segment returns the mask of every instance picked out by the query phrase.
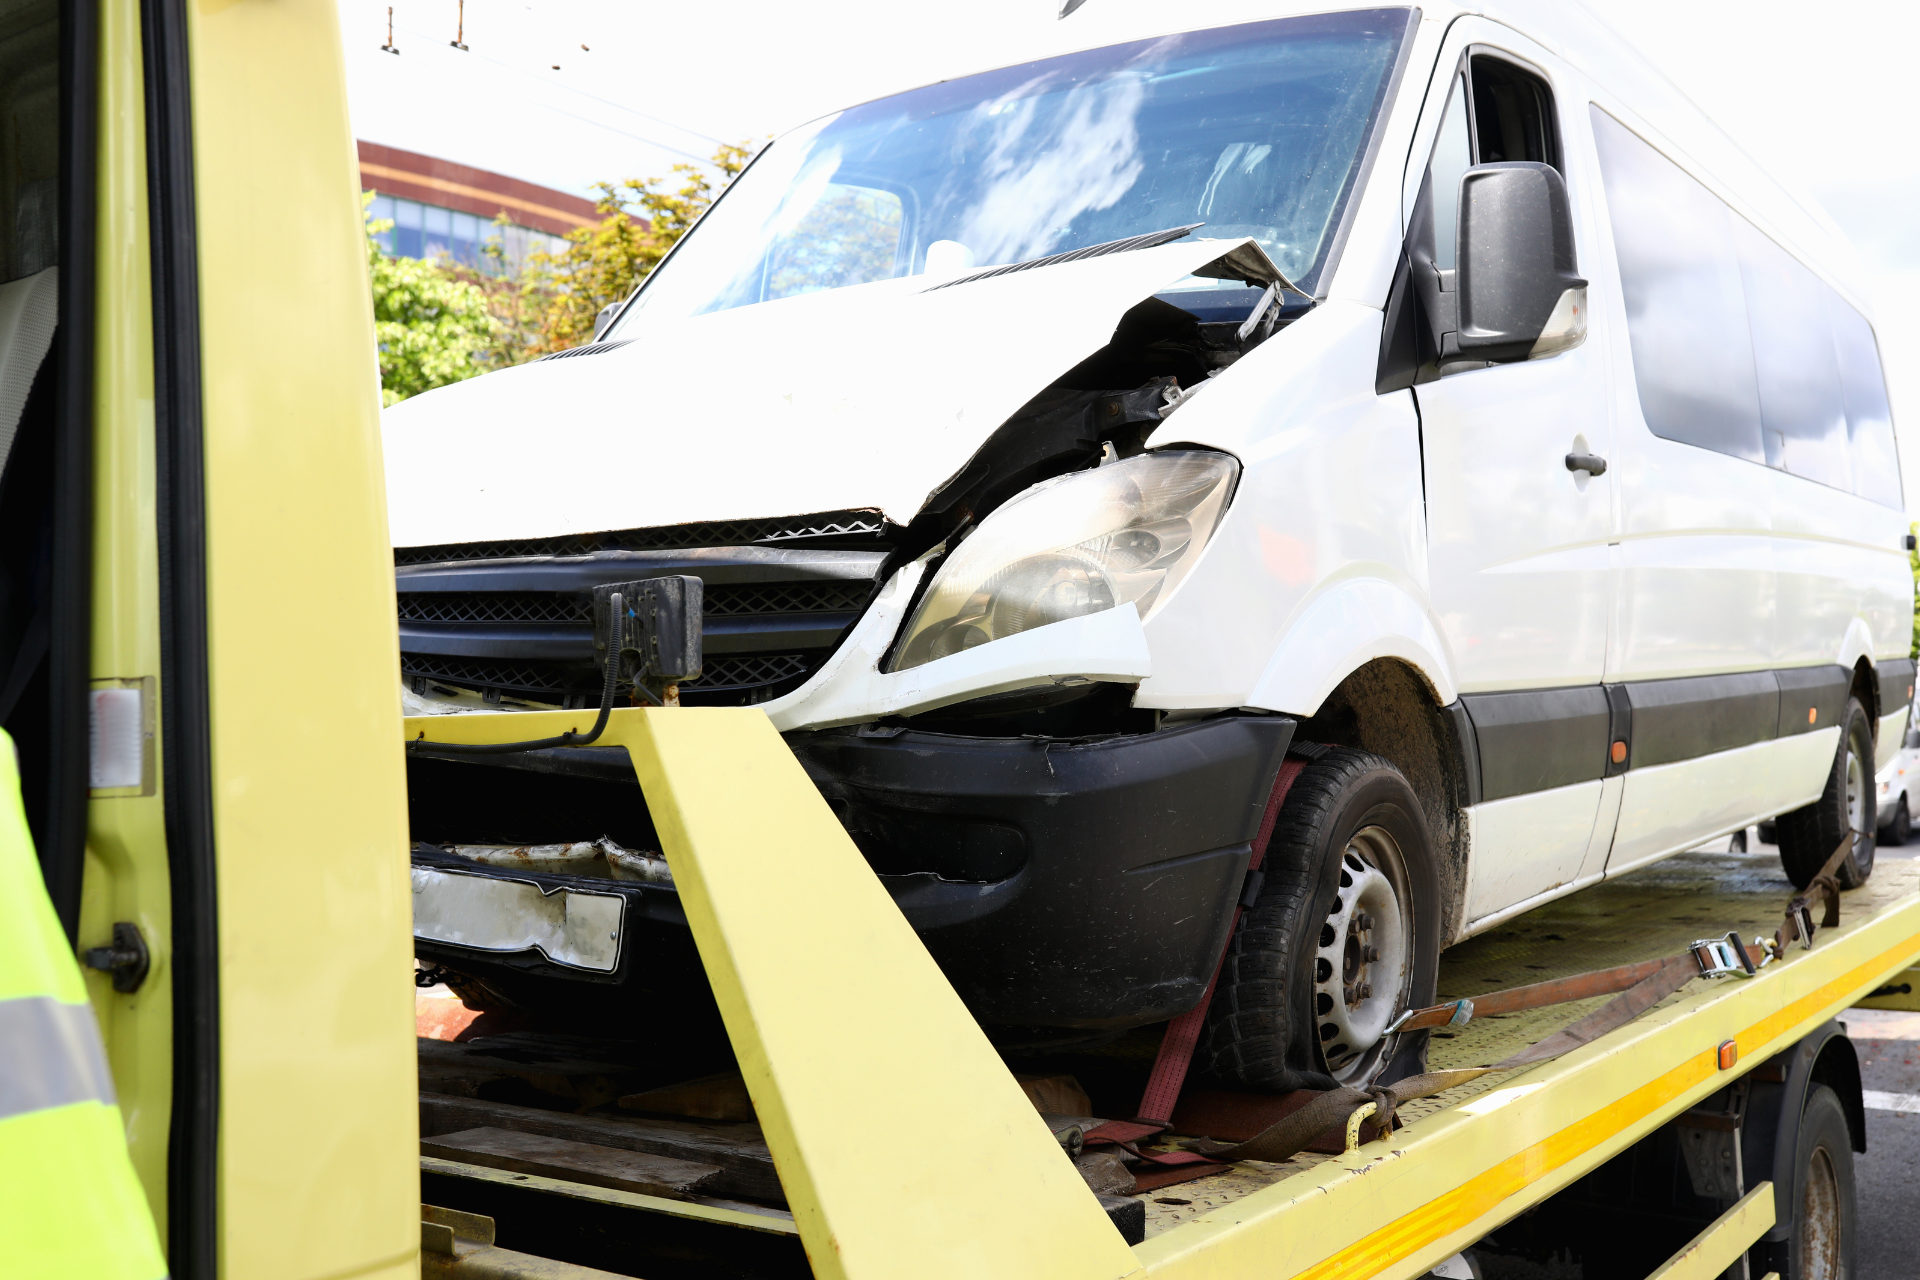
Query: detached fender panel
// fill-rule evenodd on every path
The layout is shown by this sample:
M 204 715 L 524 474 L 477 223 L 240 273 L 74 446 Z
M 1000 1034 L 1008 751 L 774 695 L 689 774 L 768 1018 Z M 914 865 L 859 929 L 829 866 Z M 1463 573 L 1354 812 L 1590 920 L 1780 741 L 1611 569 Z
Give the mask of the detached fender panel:
M 1438 705 L 1452 704 L 1458 697 L 1448 651 L 1438 629 L 1424 607 L 1403 589 L 1380 579 L 1355 579 L 1333 585 L 1308 605 L 1287 631 L 1246 705 L 1310 716 L 1348 675 L 1370 661 L 1384 658 L 1397 659 L 1414 668 L 1431 687 Z

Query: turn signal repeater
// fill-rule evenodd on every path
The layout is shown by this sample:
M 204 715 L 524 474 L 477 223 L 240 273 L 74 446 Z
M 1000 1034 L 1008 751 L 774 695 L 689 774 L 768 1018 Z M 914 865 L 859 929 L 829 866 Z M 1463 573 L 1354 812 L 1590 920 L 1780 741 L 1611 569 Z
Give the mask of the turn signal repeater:
M 1611 744 L 1610 755 L 1611 762 L 1615 764 L 1625 764 L 1627 757 L 1627 743 L 1622 740 L 1616 740 Z
M 1723 1071 L 1731 1069 L 1738 1060 L 1738 1046 L 1735 1040 L 1726 1040 L 1719 1045 L 1717 1051 L 1717 1058 L 1718 1068 Z

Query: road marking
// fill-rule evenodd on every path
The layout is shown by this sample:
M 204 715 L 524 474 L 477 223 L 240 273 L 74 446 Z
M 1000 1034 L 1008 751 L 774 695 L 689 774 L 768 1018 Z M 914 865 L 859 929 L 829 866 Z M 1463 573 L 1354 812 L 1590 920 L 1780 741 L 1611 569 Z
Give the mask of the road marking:
M 1871 1090 L 1863 1090 L 1863 1105 L 1868 1109 L 1920 1114 L 1920 1095 L 1895 1093 Z

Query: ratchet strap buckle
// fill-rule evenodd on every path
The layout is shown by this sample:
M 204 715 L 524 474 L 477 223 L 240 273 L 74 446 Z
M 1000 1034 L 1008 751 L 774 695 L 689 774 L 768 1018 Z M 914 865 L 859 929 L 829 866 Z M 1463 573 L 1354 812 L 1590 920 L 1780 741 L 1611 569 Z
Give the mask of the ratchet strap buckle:
M 1745 977 L 1754 976 L 1757 970 L 1737 931 L 1720 938 L 1702 940 L 1692 943 L 1689 949 L 1703 977 L 1730 975 Z

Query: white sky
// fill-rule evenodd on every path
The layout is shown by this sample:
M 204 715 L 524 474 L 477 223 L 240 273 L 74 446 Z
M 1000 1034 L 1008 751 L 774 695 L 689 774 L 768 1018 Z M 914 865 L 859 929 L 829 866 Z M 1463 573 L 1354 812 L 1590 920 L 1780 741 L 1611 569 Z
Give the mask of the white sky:
M 898 0 L 736 0 L 728 4 L 667 5 L 654 0 L 465 0 L 465 53 L 452 48 L 458 0 L 394 0 L 395 55 L 384 52 L 387 4 L 339 0 L 352 108 L 358 136 L 589 196 L 592 181 L 667 174 L 671 164 L 710 153 L 716 140 L 762 139 L 827 111 L 902 87 L 1017 59 L 1006 50 L 1052 27 L 1059 0 L 971 0 L 963 6 L 918 6 Z M 1873 304 L 1895 404 L 1910 511 L 1920 509 L 1920 324 L 1911 301 L 1920 287 L 1920 100 L 1911 89 L 1909 62 L 1920 33 L 1920 5 L 1882 0 L 1834 0 L 1819 7 L 1765 0 L 1588 0 L 1589 6 L 1628 38 L 1765 166 L 1808 189 L 1851 236 L 1875 278 Z

